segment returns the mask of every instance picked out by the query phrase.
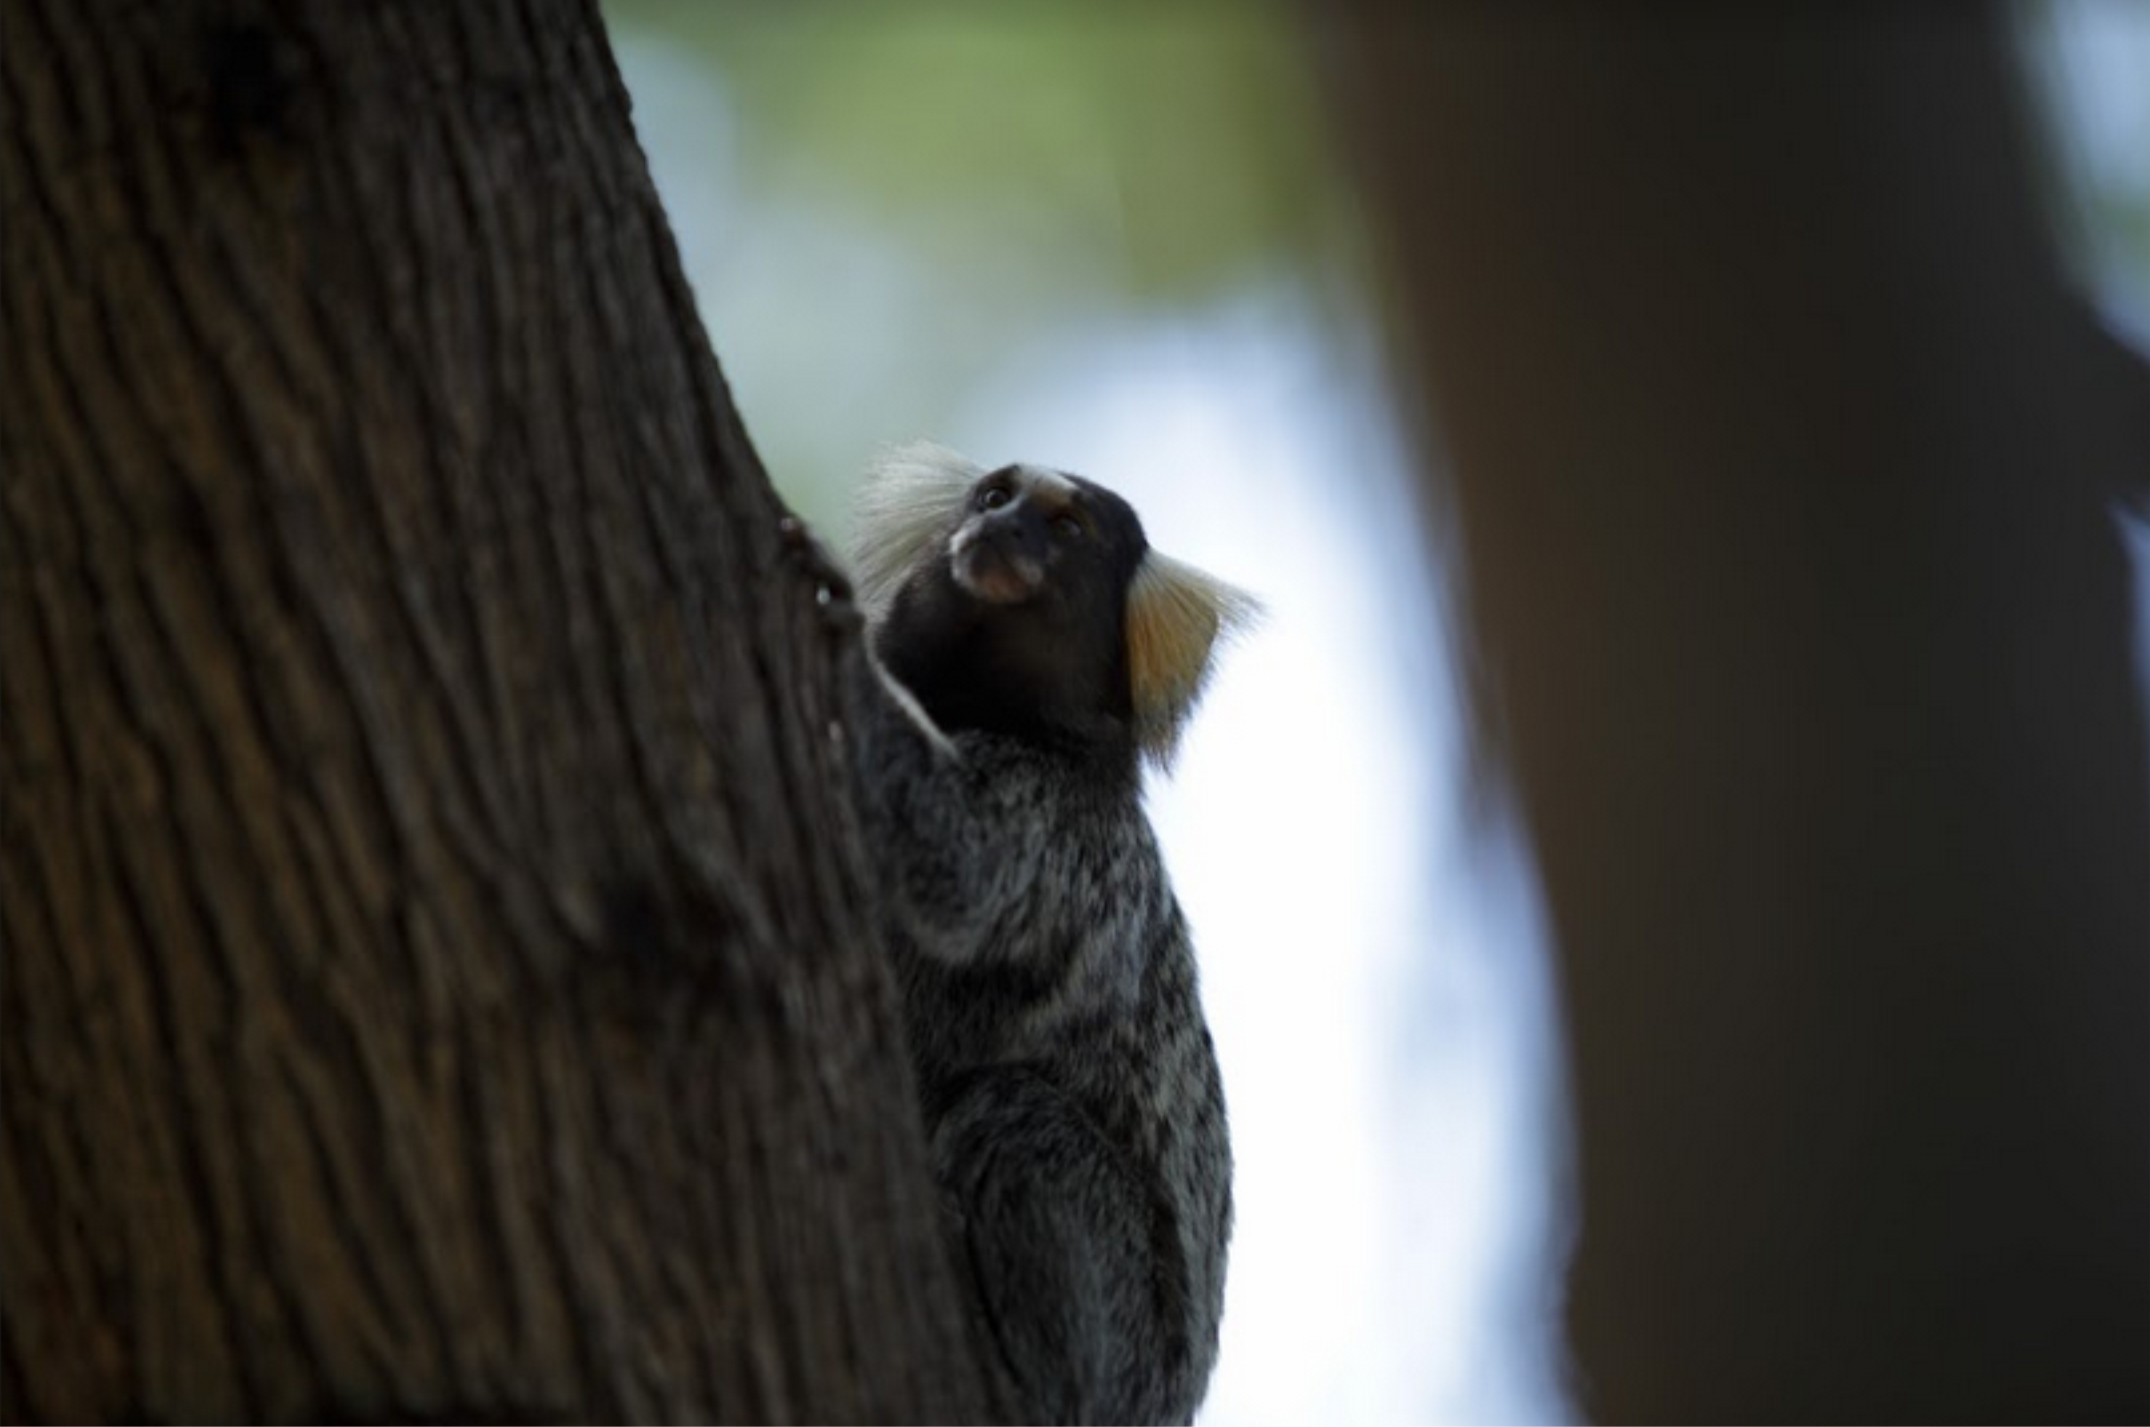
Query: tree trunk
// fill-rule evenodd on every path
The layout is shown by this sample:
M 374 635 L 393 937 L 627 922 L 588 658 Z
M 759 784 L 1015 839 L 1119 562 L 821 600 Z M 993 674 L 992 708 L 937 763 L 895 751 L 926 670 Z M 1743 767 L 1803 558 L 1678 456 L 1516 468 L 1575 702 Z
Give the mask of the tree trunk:
M 935 1215 L 836 719 L 854 640 L 831 637 L 697 323 L 594 4 L 557 0 L 386 6 L 7 0 L 4 51 L 4 603 L 4 1154 L 0 1154 L 0 1412 L 45 1419 L 965 1419 L 984 1409 Z
M 1333 76 L 1391 239 L 1399 296 L 1453 467 L 1445 504 L 1459 523 L 1491 737 L 1519 784 L 1548 894 L 1564 977 L 1582 1199 L 1567 1309 L 1583 1409 L 1611 1421 L 2142 1420 L 2150 1416 L 2150 786 L 2128 648 L 2127 576 L 2111 505 L 2150 469 L 2140 367 L 2129 380 L 2059 285 L 2034 203 L 1998 23 L 1974 10 L 1816 6 L 1592 12 L 1453 4 L 1422 20 L 1368 0 L 1331 33 Z

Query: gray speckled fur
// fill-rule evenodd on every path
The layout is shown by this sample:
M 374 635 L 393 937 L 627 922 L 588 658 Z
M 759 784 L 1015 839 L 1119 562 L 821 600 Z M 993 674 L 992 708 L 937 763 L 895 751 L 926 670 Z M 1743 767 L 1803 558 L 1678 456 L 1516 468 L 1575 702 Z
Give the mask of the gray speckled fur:
M 1136 766 L 971 730 L 943 741 L 877 679 L 862 680 L 857 718 L 862 794 L 883 859 L 892 940 L 954 1253 L 967 1274 L 981 1334 L 1005 1366 L 1033 1420 L 1056 1422 L 1187 1422 L 1202 1399 L 1215 1359 L 1231 1218 L 1231 1162 L 1219 1074 L 1199 1002 L 1191 943 L 1141 803 Z

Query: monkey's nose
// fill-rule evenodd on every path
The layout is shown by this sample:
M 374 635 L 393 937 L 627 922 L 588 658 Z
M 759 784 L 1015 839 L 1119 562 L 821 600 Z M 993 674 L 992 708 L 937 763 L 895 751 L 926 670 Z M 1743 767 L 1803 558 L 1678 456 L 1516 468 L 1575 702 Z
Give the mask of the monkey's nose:
M 1044 516 L 1030 500 L 1022 500 L 1013 505 L 991 512 L 981 522 L 980 539 L 1012 558 L 1042 563 L 1050 551 L 1051 543 Z
M 1034 533 L 1026 535 L 1023 521 L 988 520 L 971 526 L 959 535 L 952 553 L 952 572 L 958 584 L 975 598 L 988 603 L 1003 604 L 1021 603 L 1038 593 L 1045 581 L 1042 537 Z

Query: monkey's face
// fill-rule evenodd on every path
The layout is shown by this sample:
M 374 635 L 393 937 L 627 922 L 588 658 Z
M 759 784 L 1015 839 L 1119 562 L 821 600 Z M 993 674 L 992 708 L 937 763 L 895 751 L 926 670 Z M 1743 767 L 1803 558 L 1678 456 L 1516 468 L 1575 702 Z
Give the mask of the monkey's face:
M 1130 708 L 1125 626 L 1128 585 L 1148 548 L 1139 521 L 1124 500 L 1091 482 L 1034 466 L 1011 466 L 989 473 L 970 485 L 940 547 L 898 595 L 876 642 L 884 660 L 944 728 L 981 727 L 1017 732 L 1041 728 L 1103 732 L 1127 728 Z
M 963 516 L 948 543 L 949 571 L 956 584 L 974 599 L 990 605 L 1016 605 L 1036 601 L 1066 605 L 1107 603 L 1125 559 L 1119 558 L 1133 540 L 1139 558 L 1140 530 L 1124 500 L 1079 479 L 1037 467 L 1009 466 L 981 478 L 967 494 Z

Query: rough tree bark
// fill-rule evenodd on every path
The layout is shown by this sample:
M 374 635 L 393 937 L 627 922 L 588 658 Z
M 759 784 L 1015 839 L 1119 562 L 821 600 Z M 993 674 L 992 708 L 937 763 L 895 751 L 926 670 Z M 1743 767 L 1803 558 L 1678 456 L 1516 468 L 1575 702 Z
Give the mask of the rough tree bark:
M 1567 997 L 1582 1201 L 1568 1309 L 1583 1410 L 1609 1421 L 2144 1420 L 2150 1409 L 2150 839 L 2143 719 L 2130 681 L 2126 574 L 2111 507 L 2150 478 L 2150 396 L 2060 287 L 2034 203 L 1996 17 L 1947 7 L 1517 8 L 1456 4 L 1421 13 L 1367 0 L 1332 31 L 1334 78 L 1390 235 L 1400 297 L 1448 453 L 1490 730 L 1519 783 L 1550 901 Z
M 931 1197 L 833 719 L 853 642 L 829 637 L 695 317 L 594 4 L 581 0 L 379 5 L 8 0 L 0 61 L 5 483 L 0 483 L 5 1037 L 0 1037 L 0 1409 L 10 1419 L 969 1419 L 984 1402 L 934 1235 Z

